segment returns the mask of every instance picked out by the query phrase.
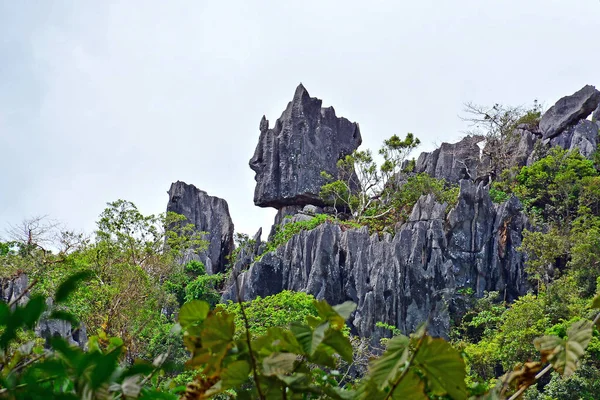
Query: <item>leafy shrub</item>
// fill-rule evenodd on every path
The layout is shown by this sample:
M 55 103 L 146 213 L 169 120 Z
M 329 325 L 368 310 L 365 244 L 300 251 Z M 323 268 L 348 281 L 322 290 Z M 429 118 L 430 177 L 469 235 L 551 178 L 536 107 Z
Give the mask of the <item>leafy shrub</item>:
M 503 191 L 499 189 L 494 185 L 492 185 L 489 190 L 489 194 L 492 201 L 494 203 L 498 204 L 503 203 L 509 199 L 510 195 L 504 191 Z
M 432 177 L 426 173 L 420 173 L 408 177 L 407 180 L 394 191 L 389 194 L 389 201 L 392 207 L 389 212 L 385 214 L 381 214 L 381 208 L 376 203 L 370 208 L 365 211 L 362 223 L 367 225 L 371 231 L 380 232 L 388 232 L 392 233 L 396 224 L 404 222 L 407 220 L 414 206 L 421 196 L 430 194 L 434 196 L 437 201 L 441 203 L 447 203 L 449 209 L 457 204 L 459 193 L 459 187 L 456 185 L 449 184 L 443 179 L 437 179 Z
M 579 203 L 579 197 L 583 190 L 585 177 L 593 177 L 598 175 L 592 161 L 585 158 L 577 151 L 569 151 L 556 147 L 551 150 L 549 155 L 534 163 L 530 166 L 523 167 L 516 178 L 517 184 L 514 191 L 528 209 L 536 207 L 542 210 L 543 219 L 564 223 L 572 221 L 577 214 Z
M 292 323 L 298 323 L 302 322 L 309 316 L 317 316 L 317 311 L 314 305 L 314 296 L 301 292 L 295 292 L 286 290 L 274 295 L 263 297 L 265 298 L 258 297 L 248 302 L 244 302 L 243 305 L 248 321 L 251 334 L 254 336 L 265 334 L 269 327 L 287 327 Z M 221 309 L 235 315 L 235 321 L 236 329 L 243 330 L 244 326 L 244 322 L 241 315 L 239 303 L 235 303 L 231 302 L 218 305 L 218 309 Z
M 217 289 L 224 279 L 224 275 L 220 273 L 209 275 L 206 274 L 198 276 L 185 287 L 185 301 L 188 302 L 194 300 L 203 300 L 210 304 L 212 308 L 220 301 L 221 295 Z

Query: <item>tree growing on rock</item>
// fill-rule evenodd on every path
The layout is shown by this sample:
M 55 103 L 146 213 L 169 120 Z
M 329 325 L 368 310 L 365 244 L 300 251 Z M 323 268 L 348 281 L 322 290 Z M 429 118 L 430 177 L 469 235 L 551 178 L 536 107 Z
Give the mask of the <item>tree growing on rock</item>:
M 409 132 L 403 140 L 395 134 L 385 141 L 379 152 L 383 159 L 383 163 L 378 166 L 370 150 L 355 151 L 351 154 L 340 159 L 337 164 L 339 172 L 337 178 L 325 172 L 321 173 L 329 182 L 321 188 L 320 196 L 326 202 L 332 205 L 336 210 L 343 209 L 349 211 L 353 218 L 359 222 L 366 218 L 378 218 L 390 212 L 393 208 L 385 201 L 397 188 L 396 175 L 400 172 L 405 161 L 410 153 L 420 144 L 420 140 Z
M 519 143 L 520 135 L 517 129 L 523 129 L 533 132 L 539 131 L 539 124 L 543 110 L 542 105 L 536 99 L 530 107 L 501 105 L 497 103 L 490 107 L 467 102 L 464 107 L 464 116 L 460 118 L 471 126 L 467 133 L 475 135 L 483 135 L 486 139 L 486 144 L 482 151 L 484 156 L 489 159 L 487 171 L 480 171 L 485 174 L 490 175 L 493 179 L 500 176 L 502 172 L 512 167 L 512 154 Z

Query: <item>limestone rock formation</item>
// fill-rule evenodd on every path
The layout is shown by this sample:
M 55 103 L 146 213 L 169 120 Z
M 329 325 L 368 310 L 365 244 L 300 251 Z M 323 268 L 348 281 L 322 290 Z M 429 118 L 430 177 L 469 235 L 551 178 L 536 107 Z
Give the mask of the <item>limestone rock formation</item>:
M 424 152 L 419 156 L 416 162 L 414 172 L 419 173 L 425 172 L 431 176 L 440 179 L 444 179 L 449 182 L 458 183 L 462 178 L 475 179 L 478 175 L 478 169 L 482 155 L 482 147 L 485 143 L 485 137 L 476 135 L 474 136 L 468 136 L 456 143 L 444 143 L 437 149 L 430 153 Z
M 39 320 L 38 324 L 35 328 L 35 332 L 37 336 L 46 339 L 46 345 L 49 349 L 49 340 L 54 337 L 61 337 L 68 341 L 70 344 L 77 345 L 83 349 L 87 344 L 87 334 L 85 326 L 82 323 L 79 328 L 73 329 L 71 323 L 63 320 L 49 319 L 50 312 L 46 311 Z M 9 304 L 18 299 L 15 305 L 24 306 L 29 300 L 29 293 L 24 292 L 28 289 L 29 282 L 28 275 L 21 273 L 13 277 L 0 279 L 0 300 Z M 46 302 L 48 311 L 53 305 L 52 299 L 48 298 Z
M 447 335 L 453 315 L 460 314 L 464 305 L 460 293 L 461 289 L 471 288 L 477 297 L 487 291 L 499 291 L 503 299 L 510 301 L 530 290 L 524 267 L 524 255 L 516 250 L 521 246 L 523 230 L 531 227 L 517 198 L 513 197 L 501 204 L 494 204 L 489 197 L 489 177 L 508 167 L 530 165 L 552 145 L 571 150 L 577 148 L 588 158 L 597 147 L 599 123 L 584 119 L 595 109 L 593 119 L 600 118 L 600 93 L 593 86 L 586 86 L 575 94 L 561 99 L 544 114 L 540 123 L 520 124 L 502 144 L 502 160 L 498 162 L 498 143 L 481 136 L 468 136 L 454 144 L 444 143 L 433 152 L 421 154 L 415 164 L 414 173 L 426 172 L 433 177 L 461 185 L 458 202 L 449 209 L 447 204 L 439 204 L 432 195 L 420 197 L 406 223 L 396 226 L 395 234 L 369 235 L 367 228 L 345 230 L 332 223 L 326 223 L 310 231 L 302 231 L 275 251 L 264 255 L 240 275 L 241 297 L 246 300 L 277 293 L 285 289 L 306 291 L 335 305 L 350 299 L 359 305 L 349 322 L 355 333 L 376 339 L 385 333 L 374 325 L 379 321 L 395 325 L 407 334 L 424 321 L 430 320 L 429 330 L 435 335 Z M 331 143 L 316 135 L 308 136 L 321 102 L 312 98 L 300 86 L 293 101 L 272 130 L 265 119 L 261 122 L 261 139 L 250 165 L 257 173 L 255 204 L 279 208 L 274 227 L 293 221 L 309 219 L 319 208 L 302 208 L 306 204 L 320 205 L 309 193 L 316 194 L 322 182 L 314 177 L 332 165 L 314 156 L 314 147 L 327 147 Z M 230 283 L 223 299 L 236 299 L 235 285 Z M 310 146 L 301 145 L 297 138 L 307 136 L 315 139 Z M 313 177 L 301 176 L 300 166 L 308 165 Z M 315 164 L 306 164 L 305 155 L 312 158 Z M 307 183 L 303 179 L 315 179 L 313 188 Z M 397 178 L 400 183 L 407 177 L 401 173 Z
M 197 231 L 206 232 L 205 239 L 209 242 L 207 250 L 193 257 L 204 263 L 207 273 L 212 274 L 224 271 L 227 262 L 226 258 L 234 249 L 233 235 L 234 227 L 229 211 L 227 202 L 223 199 L 212 196 L 192 185 L 179 181 L 172 184 L 168 192 L 169 196 L 167 211 L 178 213 L 186 217 L 189 222 L 194 224 Z
M 301 83 L 297 88 L 293 99 L 273 127 L 269 129 L 269 123 L 264 116 L 260 124 L 260 138 L 254 154 L 249 163 L 251 168 L 256 174 L 255 179 L 257 183 L 254 195 L 254 202 L 257 206 L 280 208 L 291 205 L 322 204 L 319 195 L 320 189 L 326 182 L 321 175 L 322 170 L 337 177 L 337 160 L 351 153 L 360 145 L 362 140 L 358 124 L 351 122 L 345 118 L 337 117 L 333 107 L 321 108 L 322 101 L 316 98 L 312 98 Z
M 23 274 L 18 274 L 17 276 L 10 278 L 0 278 L 0 299 L 8 304 L 16 300 L 21 296 L 21 297 L 16 304 L 21 305 L 25 304 L 28 300 L 27 294 L 22 295 L 26 289 L 28 285 L 28 279 L 27 275 Z
M 326 223 L 310 231 L 303 231 L 274 252 L 265 255 L 240 276 L 241 296 L 245 300 L 277 293 L 285 289 L 305 291 L 335 304 L 351 299 L 359 305 L 349 323 L 358 335 L 377 337 L 383 333 L 374 328 L 377 320 L 392 324 L 407 332 L 414 330 L 422 321 L 429 320 L 432 334 L 444 336 L 448 333 L 451 313 L 457 289 L 470 287 L 480 296 L 487 290 L 499 290 L 506 299 L 514 299 L 528 290 L 523 268 L 523 256 L 516 250 L 521 244 L 521 231 L 528 224 L 517 199 L 512 198 L 502 205 L 495 205 L 491 202 L 487 188 L 481 183 L 477 185 L 469 180 L 461 180 L 458 204 L 446 215 L 446 204 L 438 204 L 432 196 L 422 197 L 415 206 L 409 222 L 401 226 L 393 237 L 387 233 L 381 238 L 369 234 L 366 228 L 342 231 L 338 225 Z M 223 297 L 235 300 L 236 294 L 233 285 Z
M 578 149 L 582 155 L 589 158 L 593 154 L 597 147 L 598 143 L 598 132 L 599 128 L 597 124 L 591 121 L 583 119 L 579 121 L 576 125 L 568 128 L 560 134 L 550 140 L 550 146 L 559 146 L 565 149 L 570 150 Z
M 49 319 L 49 312 L 47 311 L 42 317 L 35 329 L 36 336 L 46 339 L 46 347 L 50 349 L 50 340 L 55 337 L 61 337 L 67 340 L 70 344 L 85 348 L 87 345 L 88 339 L 85 325 L 81 324 L 79 328 L 73 329 L 71 323 L 63 320 Z M 53 306 L 53 302 L 51 298 L 48 298 L 46 302 L 48 311 Z
M 564 131 L 568 127 L 577 123 L 579 120 L 587 118 L 600 104 L 600 92 L 590 85 L 587 85 L 572 95 L 563 97 L 542 116 L 539 127 L 544 139 L 552 138 Z

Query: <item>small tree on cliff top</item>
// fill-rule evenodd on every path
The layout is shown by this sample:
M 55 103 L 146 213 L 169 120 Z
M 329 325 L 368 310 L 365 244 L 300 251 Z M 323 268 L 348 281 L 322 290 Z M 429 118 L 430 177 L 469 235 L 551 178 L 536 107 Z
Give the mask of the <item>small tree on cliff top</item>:
M 337 164 L 338 168 L 338 176 L 334 177 L 326 172 L 321 173 L 330 182 L 321 188 L 320 196 L 323 200 L 337 208 L 346 208 L 357 221 L 366 218 L 376 218 L 386 214 L 393 208 L 385 205 L 381 200 L 385 198 L 396 189 L 395 177 L 400 172 L 403 163 L 410 153 L 420 144 L 420 140 L 409 132 L 403 140 L 395 134 L 385 141 L 379 152 L 384 161 L 379 168 L 370 150 L 356 151 L 340 159 Z M 368 210 L 377 211 L 368 216 L 364 215 Z

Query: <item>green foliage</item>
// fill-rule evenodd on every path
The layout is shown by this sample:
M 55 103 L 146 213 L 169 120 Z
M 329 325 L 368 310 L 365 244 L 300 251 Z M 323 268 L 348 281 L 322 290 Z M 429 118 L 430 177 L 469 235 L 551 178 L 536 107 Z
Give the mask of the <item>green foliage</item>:
M 161 366 L 140 362 L 122 368 L 119 362 L 125 352 L 122 339 L 108 337 L 104 334 L 90 337 L 87 352 L 71 345 L 63 338 L 55 337 L 50 340 L 50 350 L 46 351 L 34 342 L 23 343 L 19 346 L 13 345 L 20 340 L 18 332 L 32 331 L 46 308 L 46 302 L 43 296 L 32 296 L 24 306 L 16 306 L 12 309 L 5 302 L 0 302 L 0 327 L 2 331 L 0 338 L 0 397 L 12 399 L 47 399 L 51 398 L 72 399 L 87 398 L 91 399 L 134 398 L 158 398 L 159 392 L 144 384 L 145 378 L 150 378 Z M 74 291 L 76 284 L 86 278 L 84 274 L 77 274 L 70 277 L 60 284 L 55 298 L 54 305 L 63 301 Z M 67 312 L 54 309 L 49 314 L 51 318 L 57 318 L 72 322 L 77 318 Z M 164 393 L 162 398 L 177 398 Z
M 363 222 L 373 231 L 381 232 L 383 231 L 392 232 L 396 224 L 405 222 L 408 218 L 414 206 L 421 196 L 433 195 L 438 202 L 447 204 L 449 209 L 457 204 L 459 192 L 459 186 L 449 184 L 442 179 L 437 179 L 432 177 L 426 173 L 420 173 L 409 176 L 403 184 L 397 187 L 395 191 L 389 193 L 389 197 L 388 201 L 390 208 L 388 213 L 382 215 L 380 207 L 376 205 L 366 210 Z
M 354 349 L 346 332 L 345 321 L 357 307 L 349 301 L 334 307 L 299 292 L 259 299 L 256 303 L 221 306 L 213 310 L 206 301 L 193 300 L 183 305 L 179 313 L 179 323 L 170 330 L 171 346 L 181 345 L 179 332 L 183 332 L 183 343 L 191 355 L 186 366 L 196 373 L 184 373 L 179 380 L 159 382 L 170 348 L 151 363 L 139 361 L 126 365 L 121 364 L 125 353 L 124 341 L 103 332 L 91 337 L 86 351 L 70 345 L 62 338 L 52 338 L 50 352 L 35 346 L 16 346 L 19 330 L 32 331 L 47 305 L 43 297 L 33 295 L 26 305 L 13 308 L 0 301 L 0 385 L 0 396 L 13 399 L 82 398 L 175 399 L 173 384 L 191 380 L 181 398 L 191 399 L 223 397 L 262 398 L 283 397 L 290 398 L 377 399 L 435 399 L 439 398 L 464 399 L 468 397 L 465 362 L 460 352 L 443 339 L 429 337 L 423 327 L 410 337 L 399 335 L 387 341 L 385 353 L 371 360 L 367 374 L 354 383 L 339 377 L 337 370 L 343 363 L 353 364 Z M 538 321 L 543 321 L 546 333 L 558 333 L 535 338 L 534 342 L 542 359 L 521 364 L 503 377 L 489 395 L 493 398 L 506 398 L 513 391 L 521 392 L 536 381 L 535 375 L 547 361 L 560 375 L 576 377 L 574 382 L 588 392 L 594 387 L 582 377 L 598 373 L 589 363 L 579 370 L 589 344 L 594 355 L 600 352 L 600 341 L 593 336 L 592 321 L 581 318 L 549 327 L 543 312 L 545 297 L 525 296 L 504 312 L 500 321 L 493 320 L 504 337 L 497 339 L 499 353 L 524 344 L 530 337 L 517 332 L 533 328 L 541 330 Z M 76 291 L 75 283 L 84 278 L 84 273 L 65 279 L 57 291 L 59 298 L 66 299 Z M 486 309 L 492 307 L 494 297 L 491 293 L 477 306 Z M 553 382 L 550 393 L 564 391 L 565 384 Z M 51 315 L 71 321 L 75 318 L 62 311 Z M 463 348 L 468 360 L 472 364 L 472 351 L 468 346 Z M 151 341 L 148 345 L 158 351 L 165 348 Z M 590 304 L 594 307 L 600 306 L 599 294 Z M 491 330 L 486 330 L 482 342 L 488 340 Z M 269 318 L 268 326 L 258 325 Z M 199 272 L 196 264 L 190 270 Z M 306 314 L 309 302 L 312 312 Z M 534 358 L 534 354 L 518 356 Z
M 266 243 L 265 249 L 262 255 L 258 256 L 258 260 L 265 254 L 274 251 L 278 248 L 286 243 L 295 235 L 303 231 L 311 230 L 322 224 L 327 222 L 340 224 L 342 226 L 348 228 L 358 228 L 362 225 L 359 225 L 350 221 L 342 221 L 338 220 L 332 216 L 325 214 L 317 214 L 309 220 L 293 222 L 288 222 L 278 226 L 275 234 L 271 240 Z
M 361 222 L 367 210 L 371 210 L 370 218 L 374 215 L 372 211 L 374 207 L 381 213 L 387 213 L 390 208 L 383 200 L 397 189 L 396 176 L 401 170 L 402 164 L 409 154 L 420 144 L 420 140 L 409 132 L 403 140 L 395 134 L 385 141 L 379 152 L 383 159 L 383 163 L 378 167 L 370 150 L 356 151 L 338 161 L 338 176 L 333 176 L 324 171 L 321 175 L 330 182 L 324 185 L 321 189 L 320 195 L 322 200 L 336 208 L 348 210 L 357 222 Z
M 250 333 L 254 336 L 265 334 L 270 327 L 287 327 L 292 323 L 298 323 L 302 322 L 309 316 L 317 317 L 317 310 L 314 305 L 314 297 L 303 292 L 283 291 L 280 293 L 262 298 L 260 296 L 248 302 L 243 303 L 248 323 Z M 235 323 L 237 331 L 242 331 L 245 327 L 239 303 L 230 302 L 226 304 L 220 304 L 218 308 L 235 315 Z
M 277 231 L 271 241 L 267 242 L 265 252 L 266 253 L 276 250 L 277 248 L 286 243 L 291 239 L 291 237 L 305 230 L 311 230 L 328 221 L 334 221 L 331 216 L 324 214 L 319 214 L 309 220 L 305 221 L 289 222 L 285 224 L 278 226 Z
M 553 372 L 550 380 L 548 384 L 544 386 L 541 393 L 535 386 L 529 389 L 524 396 L 524 400 L 552 400 L 556 399 L 565 400 L 596 400 L 600 391 L 600 370 L 588 365 L 584 365 L 579 370 L 568 379 L 563 379 L 560 374 Z
M 173 296 L 180 307 L 187 301 L 196 300 L 204 300 L 213 306 L 217 304 L 220 300 L 219 288 L 224 280 L 224 275 L 221 273 L 210 275 L 206 274 L 204 266 L 202 262 L 193 259 L 177 270 L 167 278 L 163 284 L 164 291 Z
M 186 302 L 194 300 L 203 300 L 210 304 L 212 308 L 220 301 L 221 295 L 217 289 L 224 279 L 224 275 L 220 273 L 216 274 L 210 275 L 205 274 L 199 276 L 185 286 L 185 300 Z
M 493 202 L 497 204 L 503 203 L 509 199 L 510 195 L 506 192 L 502 190 L 497 188 L 498 185 L 494 183 L 490 188 L 489 190 L 489 194 L 492 201 Z
M 549 155 L 527 167 L 523 167 L 521 171 L 516 178 L 517 182 L 515 192 L 523 202 L 528 209 L 539 209 L 545 221 L 553 221 L 567 223 L 576 217 L 579 206 L 579 199 L 589 179 L 598 175 L 592 161 L 585 158 L 576 151 L 567 151 L 555 146 L 551 151 Z M 592 203 L 596 207 L 598 200 L 591 196 Z

